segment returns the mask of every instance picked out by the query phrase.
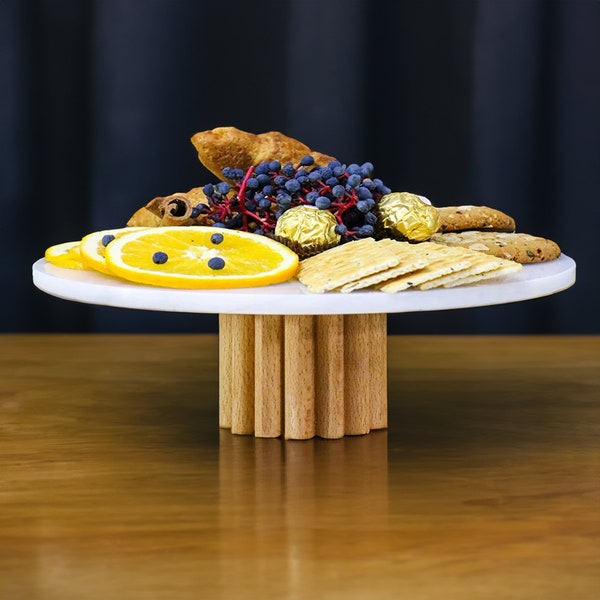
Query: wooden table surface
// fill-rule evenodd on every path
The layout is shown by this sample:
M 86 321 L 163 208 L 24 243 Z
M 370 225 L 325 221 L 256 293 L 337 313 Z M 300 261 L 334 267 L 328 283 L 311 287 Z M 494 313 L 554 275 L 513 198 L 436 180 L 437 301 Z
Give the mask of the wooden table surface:
M 218 429 L 218 341 L 216 336 L 188 335 L 0 335 L 0 598 L 10 600 L 182 599 L 213 598 L 476 600 L 598 600 L 600 596 L 600 337 L 388 337 L 390 429 L 338 440 L 286 441 L 239 436 Z

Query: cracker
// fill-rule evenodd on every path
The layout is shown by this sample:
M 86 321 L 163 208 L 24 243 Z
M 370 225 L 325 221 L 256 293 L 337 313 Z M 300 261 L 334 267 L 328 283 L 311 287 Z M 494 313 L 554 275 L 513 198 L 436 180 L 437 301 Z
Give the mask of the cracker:
M 506 260 L 496 268 L 483 272 L 460 278 L 453 282 L 443 285 L 447 288 L 459 286 L 470 285 L 509 274 L 522 270 L 523 265 L 513 261 Z
M 378 244 L 392 251 L 399 259 L 399 264 L 389 268 L 358 279 L 342 286 L 335 290 L 344 293 L 348 293 L 353 291 L 370 287 L 387 280 L 419 270 L 427 265 L 427 260 L 423 254 L 415 250 L 415 246 L 407 242 L 402 242 L 389 239 L 381 239 Z
M 461 283 L 457 283 L 469 277 L 482 275 L 493 270 L 497 269 L 506 264 L 515 264 L 515 263 L 481 253 L 475 252 L 464 255 L 469 258 L 471 264 L 469 267 L 458 272 L 450 273 L 424 283 L 418 287 L 423 290 L 432 289 L 439 287 L 452 287 L 455 285 L 461 285 Z
M 377 289 L 389 293 L 393 293 L 417 287 L 427 282 L 442 276 L 460 271 L 468 268 L 472 263 L 473 259 L 468 257 L 461 249 L 453 248 L 444 248 L 432 243 L 425 242 L 414 246 L 423 252 L 428 264 L 423 268 L 411 273 L 389 280 L 377 285 Z
M 322 293 L 339 288 L 353 281 L 398 265 L 400 260 L 394 253 L 383 245 L 379 244 L 371 237 L 346 243 L 301 261 L 296 276 L 311 292 Z

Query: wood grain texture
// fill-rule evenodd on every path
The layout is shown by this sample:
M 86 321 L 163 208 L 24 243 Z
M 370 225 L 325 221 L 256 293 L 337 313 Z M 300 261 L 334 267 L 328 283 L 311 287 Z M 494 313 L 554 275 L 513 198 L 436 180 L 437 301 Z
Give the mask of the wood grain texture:
M 387 314 L 370 314 L 365 316 L 368 328 L 371 333 L 368 345 L 370 384 L 370 430 L 387 428 L 388 424 L 387 368 Z
M 320 315 L 315 317 L 315 405 L 316 435 L 324 438 L 333 439 L 340 438 L 345 434 L 344 399 L 344 315 Z
M 600 578 L 600 336 L 485 337 L 395 336 L 388 339 L 389 429 L 333 440 L 289 441 L 238 436 L 219 428 L 218 344 L 215 336 L 181 335 L 0 335 L 0 598 L 14 600 L 59 600 L 243 598 L 278 599 L 314 598 L 444 600 L 598 600 Z
M 255 415 L 255 435 L 259 437 L 277 437 L 282 434 L 283 410 L 283 317 L 279 315 L 255 315 L 255 401 L 254 405 Z
M 230 367 L 230 371 L 222 374 L 219 381 L 224 381 L 231 396 L 228 402 L 231 407 L 231 433 L 244 435 L 254 433 L 255 422 L 254 413 L 254 401 L 255 393 L 254 386 L 255 366 L 254 317 L 250 315 L 227 315 L 227 327 L 228 331 L 226 339 L 227 346 L 225 352 L 229 357 L 226 363 Z
M 371 418 L 370 401 L 372 386 L 372 377 L 370 369 L 370 362 L 371 336 L 369 315 L 344 315 L 344 388 L 345 410 L 345 435 L 359 435 L 368 433 L 371 428 Z
M 284 354 L 285 358 L 284 373 L 285 414 L 284 435 L 286 439 L 302 440 L 312 438 L 315 434 L 315 387 L 314 320 L 313 316 L 295 315 L 285 315 L 284 320 Z

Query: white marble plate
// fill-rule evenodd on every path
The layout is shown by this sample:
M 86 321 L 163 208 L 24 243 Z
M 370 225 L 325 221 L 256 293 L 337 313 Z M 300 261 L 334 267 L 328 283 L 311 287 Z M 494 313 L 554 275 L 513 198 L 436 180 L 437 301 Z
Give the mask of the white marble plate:
M 181 290 L 155 287 L 131 283 L 95 272 L 59 268 L 40 258 L 33 266 L 33 283 L 41 290 L 58 298 L 92 304 L 125 308 L 173 312 L 227 314 L 347 314 L 394 313 L 443 310 L 511 303 L 550 295 L 569 288 L 575 283 L 576 263 L 569 257 L 563 254 L 559 259 L 544 263 L 527 265 L 518 273 L 473 285 L 448 289 L 412 290 L 391 294 L 375 291 L 360 291 L 347 294 L 336 293 L 318 294 L 309 293 L 304 286 L 295 280 L 266 287 L 225 290 Z

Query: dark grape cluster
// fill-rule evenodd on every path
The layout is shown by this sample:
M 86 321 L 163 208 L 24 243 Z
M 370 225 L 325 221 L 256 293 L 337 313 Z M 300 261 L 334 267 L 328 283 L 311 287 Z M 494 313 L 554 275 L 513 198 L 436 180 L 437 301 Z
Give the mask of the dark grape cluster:
M 346 165 L 334 160 L 325 166 L 315 166 L 313 156 L 304 156 L 296 166 L 291 163 L 280 164 L 277 160 L 266 161 L 251 167 L 246 171 L 229 167 L 223 169 L 223 176 L 227 181 L 204 185 L 203 191 L 207 199 L 206 203 L 197 204 L 191 216 L 207 224 L 268 235 L 274 231 L 278 217 L 290 208 L 302 205 L 311 205 L 331 212 L 338 222 L 337 231 L 345 241 L 373 235 L 377 221 L 376 205 L 379 199 L 390 191 L 381 180 L 372 177 L 374 166 L 370 163 Z

